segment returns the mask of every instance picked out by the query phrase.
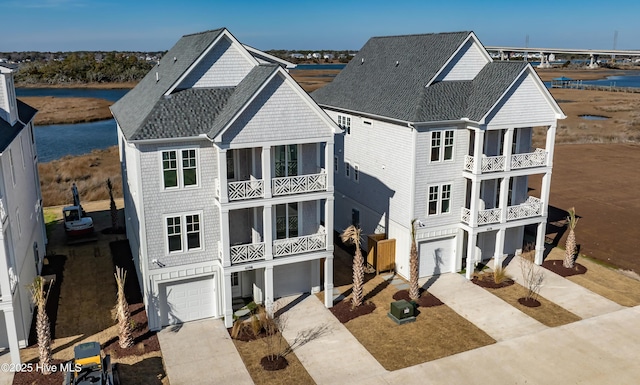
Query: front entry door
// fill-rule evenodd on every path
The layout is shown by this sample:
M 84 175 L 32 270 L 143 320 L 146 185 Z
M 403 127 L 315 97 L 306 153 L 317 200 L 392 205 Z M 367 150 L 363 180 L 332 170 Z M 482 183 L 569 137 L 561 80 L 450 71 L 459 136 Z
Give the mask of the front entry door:
M 231 274 L 231 284 L 232 298 L 237 298 L 242 296 L 241 287 L 241 274 L 237 272 Z

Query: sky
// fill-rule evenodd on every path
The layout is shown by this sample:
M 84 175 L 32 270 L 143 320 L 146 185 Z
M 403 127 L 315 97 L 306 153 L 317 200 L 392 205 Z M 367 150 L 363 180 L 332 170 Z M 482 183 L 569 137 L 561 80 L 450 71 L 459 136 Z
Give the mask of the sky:
M 616 49 L 640 49 L 640 1 L 624 0 L 613 1 L 591 0 L 538 0 L 530 1 L 506 0 L 486 1 L 478 0 L 366 1 L 344 0 L 252 1 L 232 0 L 226 1 L 208 0 L 0 0 L 1 25 L 0 52 L 23 51 L 160 51 L 169 50 L 182 35 L 225 27 L 241 42 L 262 50 L 278 49 L 299 50 L 358 50 L 370 37 L 379 36 L 460 31 L 473 31 L 484 45 L 493 46 L 598 49 L 613 49 L 617 30 Z

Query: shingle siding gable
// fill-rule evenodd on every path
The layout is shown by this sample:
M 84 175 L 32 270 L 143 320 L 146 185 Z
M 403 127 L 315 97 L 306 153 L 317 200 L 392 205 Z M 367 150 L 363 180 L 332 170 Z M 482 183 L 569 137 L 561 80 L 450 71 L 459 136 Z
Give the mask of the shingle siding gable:
M 204 58 L 190 71 L 188 75 L 180 84 L 177 88 L 182 89 L 195 87 L 196 88 L 231 87 L 237 85 L 251 70 L 255 65 L 247 56 L 242 54 L 234 44 L 227 38 L 222 38 Z
M 462 48 L 452 59 L 447 65 L 438 77 L 436 81 L 450 81 L 473 80 L 486 64 L 490 62 L 486 55 L 485 56 L 481 50 L 485 49 L 479 46 L 473 39 L 469 39 Z
M 303 100 L 303 96 L 294 90 L 292 85 L 287 82 L 280 76 L 274 76 L 261 92 L 223 134 L 223 143 L 238 144 L 275 141 L 301 140 L 311 138 L 321 138 L 333 135 L 327 123 L 307 102 Z

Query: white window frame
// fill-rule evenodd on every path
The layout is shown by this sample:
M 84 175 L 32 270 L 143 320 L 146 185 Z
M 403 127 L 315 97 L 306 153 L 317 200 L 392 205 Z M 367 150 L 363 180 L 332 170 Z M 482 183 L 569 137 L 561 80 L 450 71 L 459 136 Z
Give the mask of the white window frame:
M 162 224 L 164 229 L 165 255 L 173 255 L 204 250 L 203 239 L 203 232 L 204 234 L 203 226 L 204 220 L 202 211 L 195 211 L 191 212 L 169 214 L 163 215 Z M 180 218 L 180 223 L 178 228 L 180 231 L 180 250 L 170 251 L 169 244 L 169 226 L 167 221 L 171 218 Z M 188 235 L 195 231 L 188 231 L 187 217 L 191 216 L 198 216 L 198 225 L 199 247 L 191 248 L 188 247 Z
M 351 131 L 351 118 L 350 116 L 338 114 L 338 126 L 344 130 L 346 135 L 350 135 Z
M 431 131 L 429 137 L 429 162 L 449 162 L 454 160 L 455 140 L 455 130 L 438 130 L 436 131 Z M 435 148 L 437 148 L 438 154 L 438 159 L 433 159 L 433 152 Z M 449 146 L 451 149 L 451 154 L 449 158 L 445 157 L 446 151 Z M 435 140 L 437 140 L 437 144 L 433 145 Z
M 183 189 L 198 188 L 200 185 L 200 170 L 199 163 L 200 165 L 199 149 L 198 147 L 188 146 L 182 147 L 158 148 L 159 156 L 161 188 L 163 190 L 172 190 Z M 176 169 L 177 185 L 175 186 L 166 187 L 164 173 L 165 172 L 163 154 L 167 152 L 176 152 Z M 190 169 L 193 167 L 185 167 L 183 163 L 188 158 L 183 155 L 183 151 L 195 151 L 194 157 L 195 161 L 196 184 L 185 185 L 184 180 L 184 169 Z
M 347 161 L 345 161 L 344 164 L 345 173 L 345 177 L 348 179 L 350 179 L 351 172 L 350 171 L 351 166 L 349 162 Z
M 359 166 L 358 164 L 354 164 L 353 167 L 353 178 L 354 182 L 359 183 L 359 174 L 360 174 L 359 170 Z
M 446 215 L 450 214 L 452 211 L 452 191 L 453 183 L 442 183 L 440 184 L 432 184 L 427 186 L 427 203 L 426 214 L 427 216 Z M 432 202 L 435 202 L 436 208 L 435 213 L 430 213 L 430 207 Z M 448 200 L 448 211 L 443 212 L 443 202 Z M 432 188 L 436 190 L 435 192 L 432 192 Z M 432 194 L 435 194 L 435 198 L 434 200 Z
M 338 156 L 334 156 L 334 173 L 338 173 L 339 171 L 339 167 Z

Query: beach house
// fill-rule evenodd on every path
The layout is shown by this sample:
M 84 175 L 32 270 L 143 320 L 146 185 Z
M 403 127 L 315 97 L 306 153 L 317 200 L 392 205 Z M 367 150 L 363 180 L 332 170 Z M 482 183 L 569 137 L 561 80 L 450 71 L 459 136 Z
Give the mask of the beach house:
M 335 230 L 340 231 L 351 224 L 359 225 L 366 234 L 379 233 L 395 241 L 395 268 L 403 277 L 409 277 L 409 254 L 413 220 L 420 259 L 420 277 L 464 269 L 468 278 L 478 262 L 494 258 L 497 263 L 521 250 L 526 237 L 536 245 L 536 263 L 542 263 L 557 119 L 565 118 L 563 113 L 531 66 L 525 62 L 494 62 L 473 32 L 458 32 L 371 38 L 351 61 L 331 83 L 313 93 L 312 97 L 345 132 L 336 137 L 334 166 L 335 190 Z M 528 181 L 533 175 L 542 178 L 541 191 L 529 191 Z M 540 144 L 540 148 L 532 148 L 533 139 Z
M 242 44 L 225 28 L 184 36 L 170 49 L 140 83 L 111 108 L 117 123 L 122 170 L 127 235 L 145 300 L 150 329 L 156 330 L 164 326 L 207 317 L 224 317 L 226 326 L 232 326 L 235 299 L 250 298 L 270 308 L 276 298 L 306 292 L 318 292 L 324 285 L 326 306 L 332 306 L 333 246 L 333 158 L 334 134 L 341 130 L 291 77 L 287 70 L 292 64 Z
M 0 320 L 0 350 L 9 348 L 12 364 L 21 363 L 18 348 L 27 346 L 34 308 L 28 287 L 40 272 L 46 250 L 46 232 L 43 218 L 42 203 L 37 165 L 37 157 L 33 129 L 33 119 L 37 111 L 16 98 L 13 77 L 16 67 L 6 63 L 0 63 L 0 236 L 3 245 L 0 249 L 0 309 L 2 313 Z

